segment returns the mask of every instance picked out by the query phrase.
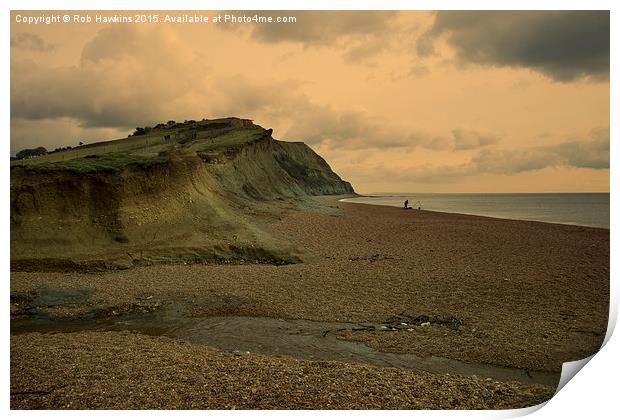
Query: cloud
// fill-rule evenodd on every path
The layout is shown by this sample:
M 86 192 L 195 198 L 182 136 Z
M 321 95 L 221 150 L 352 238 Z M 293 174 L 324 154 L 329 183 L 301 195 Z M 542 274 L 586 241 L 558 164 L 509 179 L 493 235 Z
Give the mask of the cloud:
M 568 166 L 577 168 L 608 169 L 610 165 L 610 144 L 609 129 L 593 131 L 589 140 L 576 140 L 568 141 L 554 145 L 521 150 L 498 150 L 488 149 L 480 151 L 478 155 L 472 159 L 470 166 L 476 173 L 486 173 L 510 175 L 522 172 L 542 169 L 552 166 Z
M 287 138 L 300 139 L 311 145 L 325 144 L 343 150 L 379 149 L 398 148 L 421 148 L 438 151 L 455 151 L 479 149 L 498 141 L 498 136 L 481 134 L 475 131 L 464 130 L 459 128 L 453 130 L 450 136 L 443 136 L 419 130 L 398 126 L 360 111 L 339 112 L 329 107 L 308 103 L 295 108 L 294 124 L 286 133 Z
M 170 110 L 180 113 L 189 108 L 189 103 L 183 100 L 190 94 L 196 96 L 194 81 L 203 79 L 206 71 L 204 66 L 187 54 L 183 44 L 164 28 L 153 29 L 129 27 L 120 25 L 100 30 L 96 36 L 84 45 L 79 65 L 49 68 L 43 67 L 32 61 L 13 62 L 11 66 L 11 117 L 32 120 L 63 118 L 73 119 L 85 127 L 132 127 L 138 124 L 157 122 L 171 117 Z
M 241 116 L 261 121 L 284 121 L 289 126 L 281 135 L 315 144 L 330 140 L 344 148 L 397 147 L 410 145 L 411 138 L 360 111 L 338 111 L 327 105 L 318 105 L 299 90 L 305 83 L 299 80 L 253 81 L 241 75 L 215 76 L 209 73 L 197 54 L 163 28 L 153 29 L 124 26 L 112 26 L 101 30 L 83 47 L 78 65 L 51 68 L 43 67 L 32 61 L 16 61 L 11 65 L 11 118 L 23 120 L 71 119 L 83 127 L 123 128 L 128 130 L 137 125 L 147 125 L 170 119 L 198 118 L 204 116 Z M 200 109 L 203 115 L 195 115 L 195 109 Z
M 39 36 L 35 34 L 29 33 L 21 33 L 11 37 L 10 42 L 11 47 L 40 52 L 48 52 L 54 50 L 55 46 L 54 44 L 48 43 Z
M 550 166 L 554 166 L 560 163 L 558 155 L 546 150 L 537 149 L 529 150 L 500 150 L 488 149 L 482 151 L 471 160 L 469 167 L 473 174 L 481 173 L 510 175 L 528 171 L 537 170 Z
M 477 131 L 471 131 L 458 128 L 452 131 L 452 138 L 455 150 L 469 150 L 476 149 L 497 143 L 499 141 L 499 137 L 493 134 L 487 133 L 480 133 Z
M 329 11 L 306 11 L 302 12 L 263 12 L 263 14 L 274 16 L 297 16 L 297 22 L 289 24 L 256 24 L 251 31 L 251 37 L 257 40 L 270 43 L 285 42 L 296 42 L 306 45 L 331 45 L 351 36 L 367 36 L 371 34 L 380 34 L 390 30 L 390 26 L 398 13 L 394 11 L 340 11 L 336 13 Z
M 178 119 L 236 115 L 254 119 L 259 123 L 273 121 L 286 128 L 277 134 L 286 139 L 302 140 L 311 144 L 329 143 L 346 150 L 373 148 L 418 147 L 437 149 L 462 149 L 464 144 L 473 148 L 478 140 L 467 137 L 477 135 L 455 131 L 453 135 L 439 140 L 438 136 L 397 127 L 360 110 L 337 110 L 329 105 L 316 103 L 302 91 L 305 82 L 291 79 L 253 81 L 242 75 L 215 76 L 209 72 L 198 54 L 165 28 L 135 27 L 120 25 L 103 28 L 91 39 L 86 42 L 76 65 L 59 67 L 42 67 L 33 61 L 16 61 L 11 64 L 11 118 L 30 121 L 64 119 L 73 121 L 83 128 L 111 128 L 128 130 L 138 125 L 148 125 L 170 119 Z M 380 26 L 385 14 L 350 12 L 339 14 L 316 12 L 311 17 L 322 16 L 327 19 L 328 32 L 337 38 L 340 33 L 363 32 Z M 311 32 L 308 43 L 323 43 L 322 34 Z M 203 115 L 195 115 L 195 109 L 200 109 Z
M 245 33 L 252 39 L 264 43 L 292 43 L 301 45 L 305 48 L 318 47 L 332 47 L 342 50 L 344 60 L 351 63 L 364 62 L 389 49 L 402 29 L 398 22 L 398 11 L 258 11 L 244 13 L 252 15 L 279 17 L 296 17 L 296 23 L 255 24 L 248 30 L 246 26 L 231 24 L 222 24 L 217 27 L 227 30 L 233 30 Z M 230 12 L 236 15 L 240 12 Z
M 260 83 L 254 82 L 240 75 L 217 79 L 218 90 L 211 97 L 215 107 L 214 112 L 218 115 L 243 115 L 258 121 L 278 121 L 287 128 L 274 134 L 288 140 L 301 140 L 310 145 L 325 145 L 343 150 L 382 149 L 403 147 L 408 148 L 418 147 L 433 150 L 470 150 L 482 148 L 497 142 L 499 138 L 495 135 L 456 127 L 449 135 L 439 135 L 420 130 L 399 126 L 361 110 L 338 110 L 330 106 L 316 103 L 300 90 L 306 84 L 301 81 L 291 80 L 269 83 L 264 81 Z
M 299 81 L 291 80 L 270 83 L 263 81 L 259 83 L 251 81 L 243 76 L 238 75 L 234 77 L 220 78 L 217 82 L 218 90 L 214 99 L 215 106 L 214 112 L 219 115 L 227 115 L 233 113 L 245 115 L 260 121 L 278 121 L 287 128 L 274 134 L 288 140 L 300 140 L 312 145 L 329 143 L 343 149 L 354 149 L 378 147 L 397 147 L 411 145 L 408 137 L 391 129 L 384 122 L 361 111 L 339 111 L 328 105 L 317 104 L 300 90 L 304 83 Z
M 440 183 L 456 180 L 463 177 L 489 174 L 494 175 L 514 175 L 526 172 L 540 170 L 551 167 L 567 167 L 604 170 L 610 168 L 610 144 L 609 129 L 593 131 L 588 139 L 566 141 L 555 145 L 522 149 L 481 149 L 467 163 L 452 165 L 426 166 L 419 166 L 397 170 L 393 168 L 378 167 L 376 172 L 385 171 L 383 176 L 398 177 L 394 179 L 436 183 Z
M 434 135 L 434 136 L 429 133 L 421 132 L 416 132 L 403 136 L 406 140 L 406 145 L 413 147 L 420 147 L 431 150 L 440 151 L 450 150 L 455 151 L 462 151 L 480 149 L 498 142 L 500 137 L 491 133 L 481 133 L 475 130 L 469 130 L 461 128 L 454 128 L 448 136 Z
M 497 135 L 461 127 L 448 128 L 448 133 L 429 132 L 379 118 L 359 108 L 343 110 L 316 102 L 303 92 L 307 82 L 296 80 L 252 80 L 240 75 L 213 76 L 198 55 L 166 29 L 133 28 L 114 26 L 100 30 L 84 47 L 78 65 L 44 69 L 32 61 L 12 63 L 11 94 L 11 119 L 23 121 L 63 120 L 75 122 L 82 128 L 112 128 L 115 132 L 166 120 L 234 115 L 253 119 L 260 124 L 277 124 L 276 137 L 288 140 L 301 140 L 311 145 L 346 151 L 376 151 L 398 148 L 412 149 L 419 148 L 434 151 L 477 152 L 469 162 L 453 167 L 440 167 L 443 177 L 464 176 L 475 173 L 510 174 L 534 170 L 555 165 L 596 168 L 609 167 L 609 131 L 596 134 L 589 141 L 575 140 L 548 147 L 507 150 L 494 148 L 500 140 Z M 418 176 L 435 176 L 431 167 L 423 174 L 417 167 Z M 75 137 L 100 131 L 84 130 L 70 135 Z
M 417 40 L 417 50 L 419 55 L 428 55 L 433 52 L 436 40 L 443 35 L 455 50 L 459 62 L 498 66 L 523 67 L 537 71 L 557 81 L 566 82 L 581 78 L 604 79 L 609 78 L 610 54 L 610 16 L 608 11 L 438 11 L 432 26 Z
M 556 154 L 559 158 L 560 162 L 566 165 L 579 168 L 606 169 L 610 168 L 610 138 L 609 129 L 597 130 L 592 132 L 590 141 L 570 141 L 546 148 L 550 152 Z

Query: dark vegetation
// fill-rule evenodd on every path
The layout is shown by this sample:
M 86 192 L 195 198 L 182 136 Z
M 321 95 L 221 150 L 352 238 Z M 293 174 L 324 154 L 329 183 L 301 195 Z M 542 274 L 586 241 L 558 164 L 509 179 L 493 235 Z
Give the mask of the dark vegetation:
M 30 149 L 26 149 L 22 150 L 15 155 L 18 160 L 31 158 L 33 157 L 45 155 L 48 153 L 46 148 L 42 147 L 36 147 L 38 148 Z

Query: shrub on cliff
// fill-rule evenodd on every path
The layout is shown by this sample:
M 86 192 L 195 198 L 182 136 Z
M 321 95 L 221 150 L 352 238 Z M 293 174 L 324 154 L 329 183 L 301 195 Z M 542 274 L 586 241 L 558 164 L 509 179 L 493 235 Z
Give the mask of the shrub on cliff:
M 25 159 L 43 155 L 45 155 L 49 152 L 43 147 L 36 147 L 38 148 L 30 149 L 26 149 L 22 150 L 16 154 L 16 158 L 22 160 L 20 159 Z

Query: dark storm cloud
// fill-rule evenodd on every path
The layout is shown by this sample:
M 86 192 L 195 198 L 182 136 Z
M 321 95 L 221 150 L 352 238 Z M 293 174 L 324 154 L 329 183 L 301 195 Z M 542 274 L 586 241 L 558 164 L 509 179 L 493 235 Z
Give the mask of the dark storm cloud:
M 44 52 L 52 51 L 55 47 L 55 45 L 46 42 L 39 36 L 35 34 L 29 33 L 20 33 L 12 36 L 10 40 L 10 44 L 12 48 L 19 48 L 33 51 Z
M 557 81 L 568 82 L 582 77 L 601 78 L 609 78 L 610 54 L 610 16 L 608 11 L 441 11 L 436 13 L 435 21 L 431 28 L 419 38 L 417 45 L 418 54 L 427 55 L 433 52 L 433 45 L 438 37 L 445 35 L 449 43 L 455 48 L 458 59 L 462 62 L 501 66 L 524 67 L 540 72 Z

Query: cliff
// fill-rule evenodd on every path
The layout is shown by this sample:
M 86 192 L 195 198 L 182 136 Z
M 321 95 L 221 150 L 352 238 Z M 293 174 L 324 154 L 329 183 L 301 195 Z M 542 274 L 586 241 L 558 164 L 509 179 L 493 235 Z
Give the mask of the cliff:
M 11 256 L 13 269 L 72 269 L 82 267 L 127 267 L 137 263 L 189 261 L 286 263 L 298 261 L 301 253 L 288 243 L 271 237 L 263 229 L 265 218 L 276 217 L 284 202 L 295 204 L 307 202 L 317 195 L 354 193 L 352 187 L 331 170 L 328 164 L 307 145 L 274 140 L 271 132 L 246 120 L 231 118 L 163 126 L 148 133 L 110 142 L 103 142 L 22 161 L 11 162 Z

